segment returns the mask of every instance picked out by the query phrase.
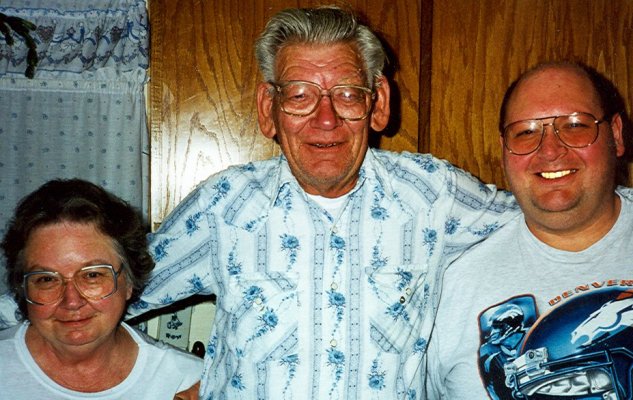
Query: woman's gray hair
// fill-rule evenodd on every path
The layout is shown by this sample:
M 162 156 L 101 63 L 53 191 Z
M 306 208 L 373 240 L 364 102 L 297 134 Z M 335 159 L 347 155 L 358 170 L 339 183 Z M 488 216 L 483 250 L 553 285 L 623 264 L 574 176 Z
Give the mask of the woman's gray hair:
M 295 44 L 324 44 L 349 43 L 357 47 L 364 64 L 364 71 L 369 81 L 367 83 L 372 89 L 377 79 L 382 76 L 386 58 L 386 53 L 380 41 L 368 27 L 358 22 L 356 17 L 353 13 L 334 6 L 324 6 L 316 8 L 286 9 L 276 14 L 270 19 L 255 45 L 255 51 L 260 70 L 265 81 L 275 81 L 275 60 L 281 49 L 288 45 Z

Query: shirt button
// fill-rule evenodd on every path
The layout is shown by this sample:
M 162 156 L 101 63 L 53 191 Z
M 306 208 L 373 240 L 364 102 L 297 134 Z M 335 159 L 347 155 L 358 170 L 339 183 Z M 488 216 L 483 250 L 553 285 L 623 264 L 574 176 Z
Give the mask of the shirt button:
M 405 290 L 405 294 L 408 296 L 410 296 L 412 292 L 411 288 L 407 287 Z
M 400 303 L 403 304 L 405 303 L 406 299 L 404 296 L 401 296 L 399 300 Z
M 333 338 L 330 342 L 331 347 L 336 347 L 337 345 L 337 341 L 334 339 Z
M 258 298 L 255 298 L 254 302 L 256 303 L 254 304 L 260 305 L 262 302 L 261 298 L 257 297 Z
M 338 288 L 338 286 L 334 281 L 330 286 L 332 290 L 337 290 Z

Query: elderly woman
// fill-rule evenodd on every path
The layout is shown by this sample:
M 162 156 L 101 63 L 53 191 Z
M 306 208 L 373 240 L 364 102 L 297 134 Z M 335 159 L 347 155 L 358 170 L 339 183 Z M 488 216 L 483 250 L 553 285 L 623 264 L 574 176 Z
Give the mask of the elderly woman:
M 8 282 L 25 319 L 20 325 L 0 333 L 0 397 L 10 399 L 196 399 L 202 367 L 201 360 L 190 354 L 154 341 L 122 322 L 127 303 L 136 297 L 153 267 L 153 262 L 146 249 L 144 225 L 135 210 L 126 203 L 97 186 L 83 180 L 56 180 L 45 184 L 20 202 L 2 243 L 7 262 Z

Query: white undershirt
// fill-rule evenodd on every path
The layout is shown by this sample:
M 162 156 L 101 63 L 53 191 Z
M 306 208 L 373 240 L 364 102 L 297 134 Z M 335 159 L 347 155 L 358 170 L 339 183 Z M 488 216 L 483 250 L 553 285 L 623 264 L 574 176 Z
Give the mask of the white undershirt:
M 349 196 L 349 193 L 342 196 L 334 198 L 329 198 L 317 195 L 308 194 L 308 197 L 318 203 L 322 208 L 326 210 L 335 218 L 338 216 L 345 204 Z

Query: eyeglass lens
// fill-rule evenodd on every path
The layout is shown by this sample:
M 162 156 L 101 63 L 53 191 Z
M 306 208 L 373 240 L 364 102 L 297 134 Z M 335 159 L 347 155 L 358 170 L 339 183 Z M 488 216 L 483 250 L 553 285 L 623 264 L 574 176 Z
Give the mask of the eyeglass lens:
M 555 117 L 551 124 L 544 123 L 542 119 L 538 119 L 518 121 L 507 126 L 504 133 L 504 138 L 506 146 L 510 151 L 516 154 L 527 154 L 536 150 L 540 145 L 547 125 L 552 125 L 557 136 L 566 146 L 574 148 L 581 148 L 589 146 L 596 140 L 598 133 L 598 122 L 591 114 L 577 113 L 576 114 L 559 116 Z
M 311 114 L 316 108 L 324 95 L 322 90 L 318 85 L 306 82 L 291 82 L 284 85 L 280 86 L 281 102 L 282 110 L 287 113 L 298 116 L 305 116 Z M 347 119 L 360 119 L 365 118 L 369 109 L 371 90 L 362 87 L 341 85 L 332 87 L 327 93 L 331 100 L 336 113 L 340 118 Z
M 72 280 L 77 290 L 85 297 L 89 299 L 96 300 L 101 299 L 110 295 L 116 290 L 116 276 L 111 266 L 91 266 L 83 268 L 74 274 L 72 278 L 65 279 L 59 273 L 49 271 L 33 272 L 25 275 L 25 290 L 27 299 L 32 302 L 38 304 L 49 304 L 54 303 L 60 299 L 63 295 L 67 280 Z

